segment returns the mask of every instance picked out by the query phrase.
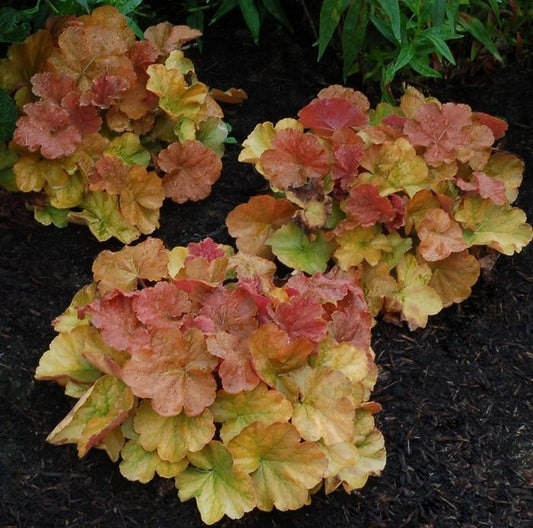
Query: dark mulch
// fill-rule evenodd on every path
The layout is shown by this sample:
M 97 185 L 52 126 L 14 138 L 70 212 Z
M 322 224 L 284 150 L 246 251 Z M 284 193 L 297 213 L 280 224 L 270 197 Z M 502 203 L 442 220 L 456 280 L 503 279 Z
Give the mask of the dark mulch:
M 530 444 L 533 433 L 531 423 L 531 296 L 533 247 L 513 257 L 501 257 L 491 273 L 481 279 L 470 299 L 434 317 L 426 329 L 415 332 L 378 322 L 372 334 L 381 374 L 373 397 L 384 406 L 377 420 L 386 438 L 389 462 L 381 477 L 371 479 L 362 491 L 350 496 L 339 490 L 328 497 L 318 492 L 310 506 L 295 512 L 251 513 L 239 521 L 222 520 L 220 527 L 417 527 L 527 527 L 533 525 L 531 497 L 529 486 L 533 479 Z M 201 527 L 194 502 L 180 503 L 171 482 L 160 479 L 146 485 L 127 482 L 103 453 L 95 450 L 80 461 L 72 446 L 53 447 L 43 441 L 72 405 L 55 384 L 33 381 L 34 368 L 54 335 L 50 321 L 65 309 L 76 291 L 91 280 L 91 263 L 103 248 L 118 249 L 119 243 L 98 244 L 86 229 L 75 225 L 63 230 L 36 225 L 16 197 L 0 195 L 0 525 L 4 527 Z M 320 88 L 341 80 L 332 53 L 319 66 L 315 61 L 316 51 L 267 25 L 261 49 L 253 45 L 243 27 L 225 22 L 207 31 L 203 55 L 193 54 L 200 78 L 209 85 L 224 88 L 234 85 L 246 89 L 250 100 L 226 114 L 237 138 L 242 141 L 258 122 L 294 115 Z M 503 147 L 523 157 L 528 167 L 518 204 L 533 218 L 533 72 L 511 67 L 505 70 L 426 87 L 443 101 L 465 102 L 477 110 L 507 117 L 511 126 Z M 165 205 L 160 235 L 170 247 L 210 235 L 220 242 L 230 241 L 222 223 L 230 209 L 266 187 L 250 168 L 236 162 L 238 147 L 229 147 L 223 175 L 210 198 L 196 205 Z

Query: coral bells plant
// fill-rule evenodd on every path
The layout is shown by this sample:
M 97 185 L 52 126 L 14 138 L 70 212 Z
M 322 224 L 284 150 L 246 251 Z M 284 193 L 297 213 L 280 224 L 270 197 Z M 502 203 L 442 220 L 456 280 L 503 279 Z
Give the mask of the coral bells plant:
M 21 113 L 8 150 L 0 149 L 2 156 L 12 160 L 12 171 L 4 172 L 2 183 L 11 190 L 33 193 L 30 201 L 38 221 L 63 227 L 69 222 L 87 224 L 99 241 L 115 237 L 127 244 L 143 234 L 152 233 L 159 225 L 159 211 L 166 196 L 179 203 L 206 198 L 221 172 L 221 158 L 227 134 L 222 111 L 212 95 L 217 93 L 226 100 L 239 100 L 246 96 L 242 91 L 212 91 L 197 79 L 192 62 L 183 55 L 182 46 L 201 35 L 198 31 L 187 27 L 161 23 L 146 30 L 144 40 L 137 41 L 125 18 L 112 6 L 103 6 L 82 17 L 64 16 L 49 20 L 46 28 L 30 36 L 24 43 L 11 45 L 7 57 L 0 62 L 0 88 L 12 95 Z
M 203 520 L 210 525 L 225 515 L 235 519 L 256 507 L 264 511 L 300 509 L 323 484 L 326 494 L 341 486 L 348 492 L 363 487 L 369 475 L 378 475 L 386 462 L 382 436 L 375 427 L 373 416 L 381 407 L 369 400 L 378 373 L 369 341 L 372 318 L 354 274 L 336 269 L 308 277 L 298 272 L 282 285 L 273 282 L 274 264 L 260 257 L 235 254 L 230 247 L 216 244 L 210 239 L 168 251 L 159 239 L 150 238 L 135 246 L 127 246 L 118 252 L 102 251 L 93 264 L 94 282 L 77 293 L 68 309 L 53 322 L 58 334 L 42 357 L 35 375 L 38 380 L 54 380 L 65 387 L 66 394 L 79 399 L 72 410 L 50 434 L 47 441 L 56 444 L 75 443 L 81 457 L 94 447 L 104 449 L 113 461 L 120 460 L 120 472 L 128 479 L 148 483 L 156 474 L 175 480 L 180 499 L 195 498 Z
M 507 126 L 501 119 L 473 110 L 465 104 L 442 103 L 411 88 L 407 89 L 398 108 L 382 102 L 373 110 L 363 93 L 339 86 L 330 86 L 298 113 L 298 119 L 283 119 L 274 125 L 268 122 L 258 125 L 246 140 L 239 160 L 253 165 L 269 182 L 276 196 L 257 196 L 234 209 L 227 218 L 227 225 L 241 252 L 268 258 L 276 257 L 286 266 L 309 273 L 325 272 L 333 261 L 341 270 L 355 272 L 360 276 L 371 312 L 393 321 L 406 321 L 411 329 L 425 326 L 429 315 L 438 313 L 442 308 L 466 299 L 478 278 L 481 267 L 489 265 L 493 252 L 511 255 L 530 243 L 532 233 L 524 212 L 511 205 L 517 196 L 524 166 L 520 159 L 495 147 L 494 142 L 504 136 Z

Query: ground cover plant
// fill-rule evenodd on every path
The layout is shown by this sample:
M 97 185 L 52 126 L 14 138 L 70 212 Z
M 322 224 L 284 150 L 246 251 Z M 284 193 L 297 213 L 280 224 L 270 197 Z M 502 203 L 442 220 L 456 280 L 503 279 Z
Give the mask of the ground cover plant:
M 117 252 L 104 251 L 96 258 L 93 268 L 95 281 L 78 292 L 66 312 L 53 321 L 58 334 L 40 360 L 35 377 L 40 380 L 54 380 L 65 386 L 65 393 L 79 401 L 46 439 L 53 444 L 75 443 L 82 457 L 93 447 L 104 449 L 114 462 L 121 458 L 120 471 L 128 479 L 145 483 L 157 475 L 174 479 L 181 500 L 195 498 L 204 523 L 212 524 L 225 515 L 236 519 L 256 507 L 264 511 L 299 509 L 323 485 L 327 494 L 342 485 L 347 492 L 363 487 L 370 475 L 379 475 L 385 463 L 384 438 L 375 427 L 373 416 L 381 407 L 369 400 L 378 373 L 370 343 L 371 317 L 358 284 L 351 275 L 337 271 L 313 276 L 295 275 L 280 287 L 273 283 L 274 266 L 267 260 L 233 253 L 233 249 L 207 239 L 168 251 L 160 240 L 151 238 L 135 246 L 128 246 Z
M 361 92 L 335 85 L 320 91 L 317 98 L 298 112 L 299 118 L 259 124 L 245 141 L 238 160 L 252 164 L 267 179 L 274 194 L 252 197 L 247 204 L 240 205 L 228 215 L 227 225 L 240 250 L 250 254 L 276 258 L 288 267 L 309 273 L 325 272 L 332 260 L 344 271 L 356 271 L 361 278 L 367 301 L 374 316 L 381 313 L 390 321 L 406 321 L 412 330 L 427 325 L 428 316 L 438 313 L 442 308 L 466 300 L 482 269 L 491 266 L 493 252 L 511 255 L 522 250 L 533 236 L 524 211 L 510 205 L 516 200 L 524 166 L 519 158 L 495 148 L 494 143 L 504 136 L 507 126 L 504 121 L 484 113 L 473 112 L 469 105 L 441 102 L 409 87 L 397 107 L 382 102 L 371 111 L 369 101 Z
M 159 212 L 165 196 L 179 203 L 204 199 L 220 175 L 222 166 L 221 159 L 228 133 L 220 106 L 213 100 L 213 91 L 197 79 L 192 61 L 185 57 L 182 48 L 188 42 L 200 36 L 200 32 L 188 27 L 161 23 L 145 30 L 143 40 L 136 39 L 124 16 L 111 6 L 103 6 L 84 16 L 50 19 L 46 28 L 34 33 L 21 44 L 13 44 L 8 51 L 8 56 L 0 61 L 0 98 L 14 126 L 4 122 L 3 140 L 14 139 L 0 148 L 3 169 L 0 183 L 9 189 L 30 193 L 29 202 L 39 222 L 64 227 L 70 222 L 86 224 L 100 242 L 114 236 L 126 244 L 159 228 Z M 221 94 L 227 100 L 232 100 L 232 94 Z
M 362 492 L 353 494 L 316 492 L 309 507 L 288 513 L 252 511 L 236 524 L 252 528 L 290 525 L 306 528 L 331 525 L 341 528 L 404 526 L 526 526 L 530 523 L 528 458 L 530 449 L 530 386 L 527 381 L 530 326 L 531 248 L 519 256 L 499 260 L 492 272 L 484 272 L 470 299 L 431 318 L 425 330 L 410 334 L 379 320 L 373 331 L 373 342 L 381 372 L 373 396 L 386 410 L 375 417 L 387 440 L 388 459 L 383 478 L 370 480 Z M 20 205 L 20 195 L 0 193 L 0 297 L 0 414 L 4 422 L 0 434 L 0 524 L 7 526 L 122 526 L 143 525 L 200 527 L 202 523 L 193 500 L 177 506 L 174 480 L 156 478 L 144 485 L 127 482 L 102 451 L 92 450 L 80 460 L 71 445 L 58 448 L 44 444 L 44 438 L 72 405 L 59 386 L 32 381 L 38 359 L 53 337 L 49 323 L 69 302 L 76 290 L 93 279 L 89 269 L 101 248 L 119 249 L 120 245 L 112 240 L 99 245 L 85 228 L 77 226 L 62 230 L 37 226 Z M 314 64 L 316 56 L 274 29 L 264 53 L 254 47 L 244 31 L 214 25 L 215 32 L 204 40 L 205 55 L 194 59 L 202 78 L 217 84 L 224 78 L 254 93 L 254 104 L 230 118 L 237 137 L 244 138 L 259 121 L 280 119 L 308 103 L 320 89 L 339 78 L 330 62 L 327 67 Z M 225 177 L 217 181 L 209 198 L 194 204 L 164 204 L 159 234 L 171 248 L 209 235 L 231 244 L 222 226 L 228 210 L 265 188 L 265 180 L 256 175 L 250 166 L 235 164 L 236 148 L 226 162 Z M 531 161 L 531 78 L 523 70 L 507 69 L 503 75 L 466 79 L 463 83 L 431 84 L 430 93 L 439 93 L 442 101 L 462 101 L 491 114 L 508 116 L 511 125 L 501 145 Z M 531 214 L 531 188 L 527 177 L 517 201 Z M 224 518 L 219 525 L 231 527 L 235 522 Z

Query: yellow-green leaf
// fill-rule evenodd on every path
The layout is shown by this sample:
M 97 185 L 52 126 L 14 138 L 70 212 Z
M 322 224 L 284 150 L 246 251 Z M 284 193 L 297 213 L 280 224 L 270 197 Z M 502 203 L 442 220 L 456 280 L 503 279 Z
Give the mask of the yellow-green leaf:
M 105 241 L 112 237 L 116 238 L 122 242 L 128 244 L 140 236 L 140 232 L 127 222 L 124 217 L 120 214 L 117 197 L 108 194 L 104 192 L 90 192 L 80 206 L 84 210 L 81 212 L 70 212 L 68 217 L 69 221 L 87 225 L 96 238 L 100 241 Z
M 58 383 L 63 384 L 70 380 L 81 383 L 92 383 L 101 376 L 101 372 L 94 367 L 82 356 L 85 349 L 85 343 L 88 333 L 88 326 L 80 326 L 67 333 L 61 333 L 51 342 L 49 350 L 44 353 L 41 358 L 35 373 L 36 380 L 56 380 Z
M 465 199 L 455 214 L 455 219 L 466 228 L 463 235 L 469 246 L 476 245 L 486 245 L 506 255 L 511 255 L 516 252 L 520 252 L 532 239 L 532 227 L 526 223 L 526 214 L 520 209 L 507 206 L 499 206 L 489 199 L 482 199 L 478 197 L 470 197 Z
M 305 440 L 316 441 L 322 438 L 327 446 L 352 439 L 354 431 L 353 421 L 355 410 L 352 402 L 349 397 L 352 391 L 353 386 L 350 380 L 342 373 L 331 369 L 325 366 L 320 366 L 315 369 L 308 367 L 301 370 L 297 379 L 301 394 L 301 401 L 294 406 L 292 422 L 300 432 Z
M 58 332 L 69 332 L 78 326 L 89 325 L 89 320 L 87 316 L 80 317 L 78 311 L 78 307 L 84 307 L 96 298 L 96 283 L 92 283 L 80 289 L 74 296 L 70 304 L 63 314 L 54 319 L 53 323 L 54 329 Z
M 110 431 L 121 424 L 127 417 L 134 404 L 134 396 L 130 389 L 121 381 L 111 376 L 102 376 L 94 384 L 78 401 L 71 411 L 56 427 L 47 438 L 48 442 L 55 444 L 76 443 L 78 447 L 78 455 L 82 457 L 94 446 L 99 444 Z
M 178 462 L 186 457 L 187 453 L 201 450 L 213 437 L 215 433 L 215 428 L 212 414 L 206 409 L 199 415 L 192 417 L 187 416 L 183 412 L 175 416 L 169 417 L 162 417 L 154 411 L 149 401 L 144 400 L 140 405 L 134 419 L 134 427 L 138 435 L 138 442 L 146 451 L 156 451 L 161 459 L 171 462 Z
M 184 471 L 177 475 L 176 484 L 180 500 L 185 501 L 194 497 L 204 523 L 213 524 L 226 515 L 234 520 L 240 518 L 247 512 L 252 510 L 256 505 L 256 497 L 250 476 L 246 473 L 235 468 L 230 450 L 219 442 L 212 441 L 199 452 L 189 454 L 188 458 L 191 465 Z
M 219 390 L 216 400 L 210 409 L 216 421 L 222 423 L 220 436 L 224 443 L 227 443 L 249 425 L 255 422 L 259 422 L 266 425 L 278 422 L 287 422 L 292 416 L 292 407 L 288 400 L 277 390 L 270 390 L 265 384 L 261 383 L 251 391 L 242 391 L 236 394 L 231 394 Z
M 119 466 L 121 474 L 130 481 L 138 481 L 142 483 L 146 483 L 153 479 L 156 473 L 162 477 L 166 478 L 170 478 L 174 477 L 186 469 L 189 461 L 185 458 L 177 462 L 171 462 L 161 459 L 156 451 L 147 451 L 135 440 L 129 440 L 121 451 L 122 461 Z
M 392 249 L 388 238 L 383 234 L 378 226 L 368 227 L 357 227 L 350 231 L 336 238 L 339 248 L 335 251 L 334 257 L 341 268 L 346 271 L 353 267 L 358 265 L 364 260 L 373 266 L 377 264 L 382 257 L 384 252 L 390 252 Z
M 150 162 L 150 153 L 141 144 L 139 137 L 135 134 L 128 132 L 114 138 L 110 143 L 105 152 L 107 155 L 120 158 L 125 164 L 131 166 L 140 165 L 146 168 Z
M 260 510 L 271 511 L 274 507 L 283 511 L 298 509 L 307 503 L 309 496 L 309 491 L 321 481 L 328 464 L 327 458 L 314 442 L 302 442 L 298 431 L 293 425 L 286 423 L 274 423 L 270 425 L 254 423 L 242 431 L 239 435 L 232 439 L 228 446 L 233 455 L 236 467 L 251 474 L 253 483 L 257 496 L 257 505 Z

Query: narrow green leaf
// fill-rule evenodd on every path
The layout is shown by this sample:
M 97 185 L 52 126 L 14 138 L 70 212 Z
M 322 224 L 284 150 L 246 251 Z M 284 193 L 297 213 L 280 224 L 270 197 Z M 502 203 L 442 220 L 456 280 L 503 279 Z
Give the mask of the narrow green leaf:
M 335 29 L 338 25 L 342 14 L 348 6 L 349 0 L 323 0 L 320 16 L 318 45 L 319 43 L 318 61 L 321 58 L 334 33 Z
M 427 65 L 417 59 L 412 59 L 410 63 L 411 68 L 418 73 L 423 76 L 428 77 L 440 78 L 442 77 L 441 73 Z
M 360 53 L 363 48 L 363 44 L 366 36 L 366 31 L 368 23 L 368 15 L 367 4 L 362 0 L 355 0 L 349 8 L 345 18 L 342 37 L 343 65 L 343 75 L 345 80 L 356 61 Z
M 446 13 L 446 8 L 447 0 L 433 0 L 431 8 L 432 19 L 434 27 L 439 28 L 441 27 L 444 21 Z
M 451 64 L 456 65 L 455 60 L 452 52 L 445 41 L 439 31 L 434 31 L 434 28 L 432 28 L 423 32 L 423 36 L 428 40 L 434 45 L 436 51 L 446 58 Z
M 379 4 L 380 4 L 387 15 L 389 19 L 390 23 L 390 28 L 397 42 L 401 44 L 402 42 L 400 9 L 399 4 L 399 0 L 378 0 Z
M 239 3 L 238 0 L 223 0 L 222 2 L 213 16 L 210 20 L 209 24 L 212 24 L 216 22 L 225 15 L 231 11 L 238 7 Z
M 288 18 L 281 5 L 279 0 L 262 0 L 264 6 L 268 13 L 273 17 L 292 33 L 293 29 Z
M 2 142 L 10 140 L 15 129 L 18 115 L 16 105 L 8 93 L 0 89 L 0 142 Z
M 248 28 L 249 29 L 255 44 L 259 44 L 259 36 L 261 24 L 261 20 L 259 12 L 253 0 L 239 0 L 239 6 L 244 18 Z
M 371 13 L 369 17 L 372 23 L 381 34 L 386 39 L 393 44 L 397 46 L 397 41 L 394 35 L 387 24 L 381 19 L 372 14 Z
M 503 59 L 495 45 L 492 41 L 489 33 L 483 23 L 477 18 L 471 15 L 462 12 L 459 16 L 459 23 L 460 27 L 469 33 L 485 47 L 498 61 L 503 62 Z
M 414 51 L 411 45 L 407 47 L 402 48 L 395 61 L 389 64 L 385 70 L 385 76 L 384 78 L 387 85 L 391 83 L 395 76 L 397 72 L 409 63 L 412 59 L 414 55 Z

